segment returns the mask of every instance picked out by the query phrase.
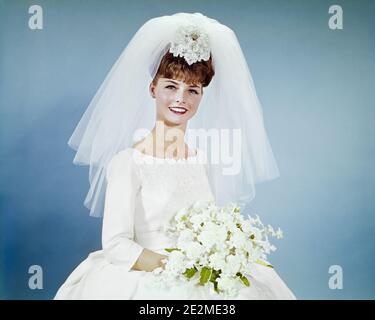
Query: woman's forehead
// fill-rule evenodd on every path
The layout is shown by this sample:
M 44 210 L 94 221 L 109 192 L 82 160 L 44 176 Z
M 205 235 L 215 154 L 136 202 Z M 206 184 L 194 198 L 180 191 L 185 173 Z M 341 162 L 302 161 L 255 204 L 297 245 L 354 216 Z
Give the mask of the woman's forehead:
M 185 79 L 177 78 L 159 78 L 164 82 L 168 82 L 180 85 L 185 85 L 193 87 L 199 87 L 202 85 L 199 83 L 187 83 L 183 80 Z

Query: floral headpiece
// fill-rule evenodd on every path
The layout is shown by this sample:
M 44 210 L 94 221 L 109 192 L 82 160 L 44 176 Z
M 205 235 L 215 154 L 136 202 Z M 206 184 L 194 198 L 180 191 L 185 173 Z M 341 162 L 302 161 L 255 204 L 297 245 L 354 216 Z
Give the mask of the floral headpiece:
M 169 50 L 175 57 L 179 56 L 183 57 L 189 65 L 190 65 L 198 61 L 204 60 L 207 61 L 210 57 L 209 40 L 208 36 L 199 26 L 195 25 L 180 26 L 176 32 L 174 41 L 171 42 L 171 46 Z

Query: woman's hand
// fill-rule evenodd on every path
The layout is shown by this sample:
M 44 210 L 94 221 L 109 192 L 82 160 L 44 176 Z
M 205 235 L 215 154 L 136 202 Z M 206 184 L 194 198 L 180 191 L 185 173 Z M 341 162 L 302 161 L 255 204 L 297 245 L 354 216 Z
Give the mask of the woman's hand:
M 165 266 L 166 262 L 164 262 L 161 260 L 168 259 L 168 256 L 166 255 L 161 255 L 162 257 L 160 259 L 159 263 L 159 267 L 162 267 L 160 268 L 165 269 Z
M 168 256 L 161 254 L 155 252 L 148 249 L 144 248 L 141 254 L 132 268 L 133 270 L 150 272 L 159 267 L 165 268 L 164 267 L 165 263 L 164 263 L 160 260 L 162 260 L 168 257 Z

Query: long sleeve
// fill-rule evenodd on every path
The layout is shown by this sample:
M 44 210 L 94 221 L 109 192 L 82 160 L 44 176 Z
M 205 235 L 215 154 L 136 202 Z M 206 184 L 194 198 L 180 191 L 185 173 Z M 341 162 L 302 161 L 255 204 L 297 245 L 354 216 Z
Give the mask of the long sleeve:
M 107 167 L 106 175 L 107 185 L 105 199 L 102 234 L 102 244 L 105 256 L 107 260 L 114 264 L 120 264 L 130 270 L 142 252 L 143 248 L 141 245 L 134 241 L 134 220 L 136 196 L 140 188 L 141 184 L 138 169 L 134 163 L 131 154 L 125 150 L 118 153 L 111 159 Z

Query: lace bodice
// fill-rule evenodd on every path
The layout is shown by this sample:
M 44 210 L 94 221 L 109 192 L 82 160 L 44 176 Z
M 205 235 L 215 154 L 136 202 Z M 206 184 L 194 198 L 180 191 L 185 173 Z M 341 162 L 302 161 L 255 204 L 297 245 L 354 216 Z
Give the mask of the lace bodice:
M 205 166 L 206 156 L 199 148 L 196 155 L 185 159 L 176 160 L 171 158 L 158 158 L 144 154 L 135 148 L 128 148 L 114 155 L 108 165 L 106 174 L 107 182 L 107 187 L 104 210 L 102 240 L 103 248 L 108 258 L 113 262 L 127 265 L 130 269 L 144 248 L 165 254 L 164 248 L 172 246 L 174 241 L 165 234 L 164 227 L 177 211 L 198 201 L 210 200 L 214 199 L 209 183 Z

